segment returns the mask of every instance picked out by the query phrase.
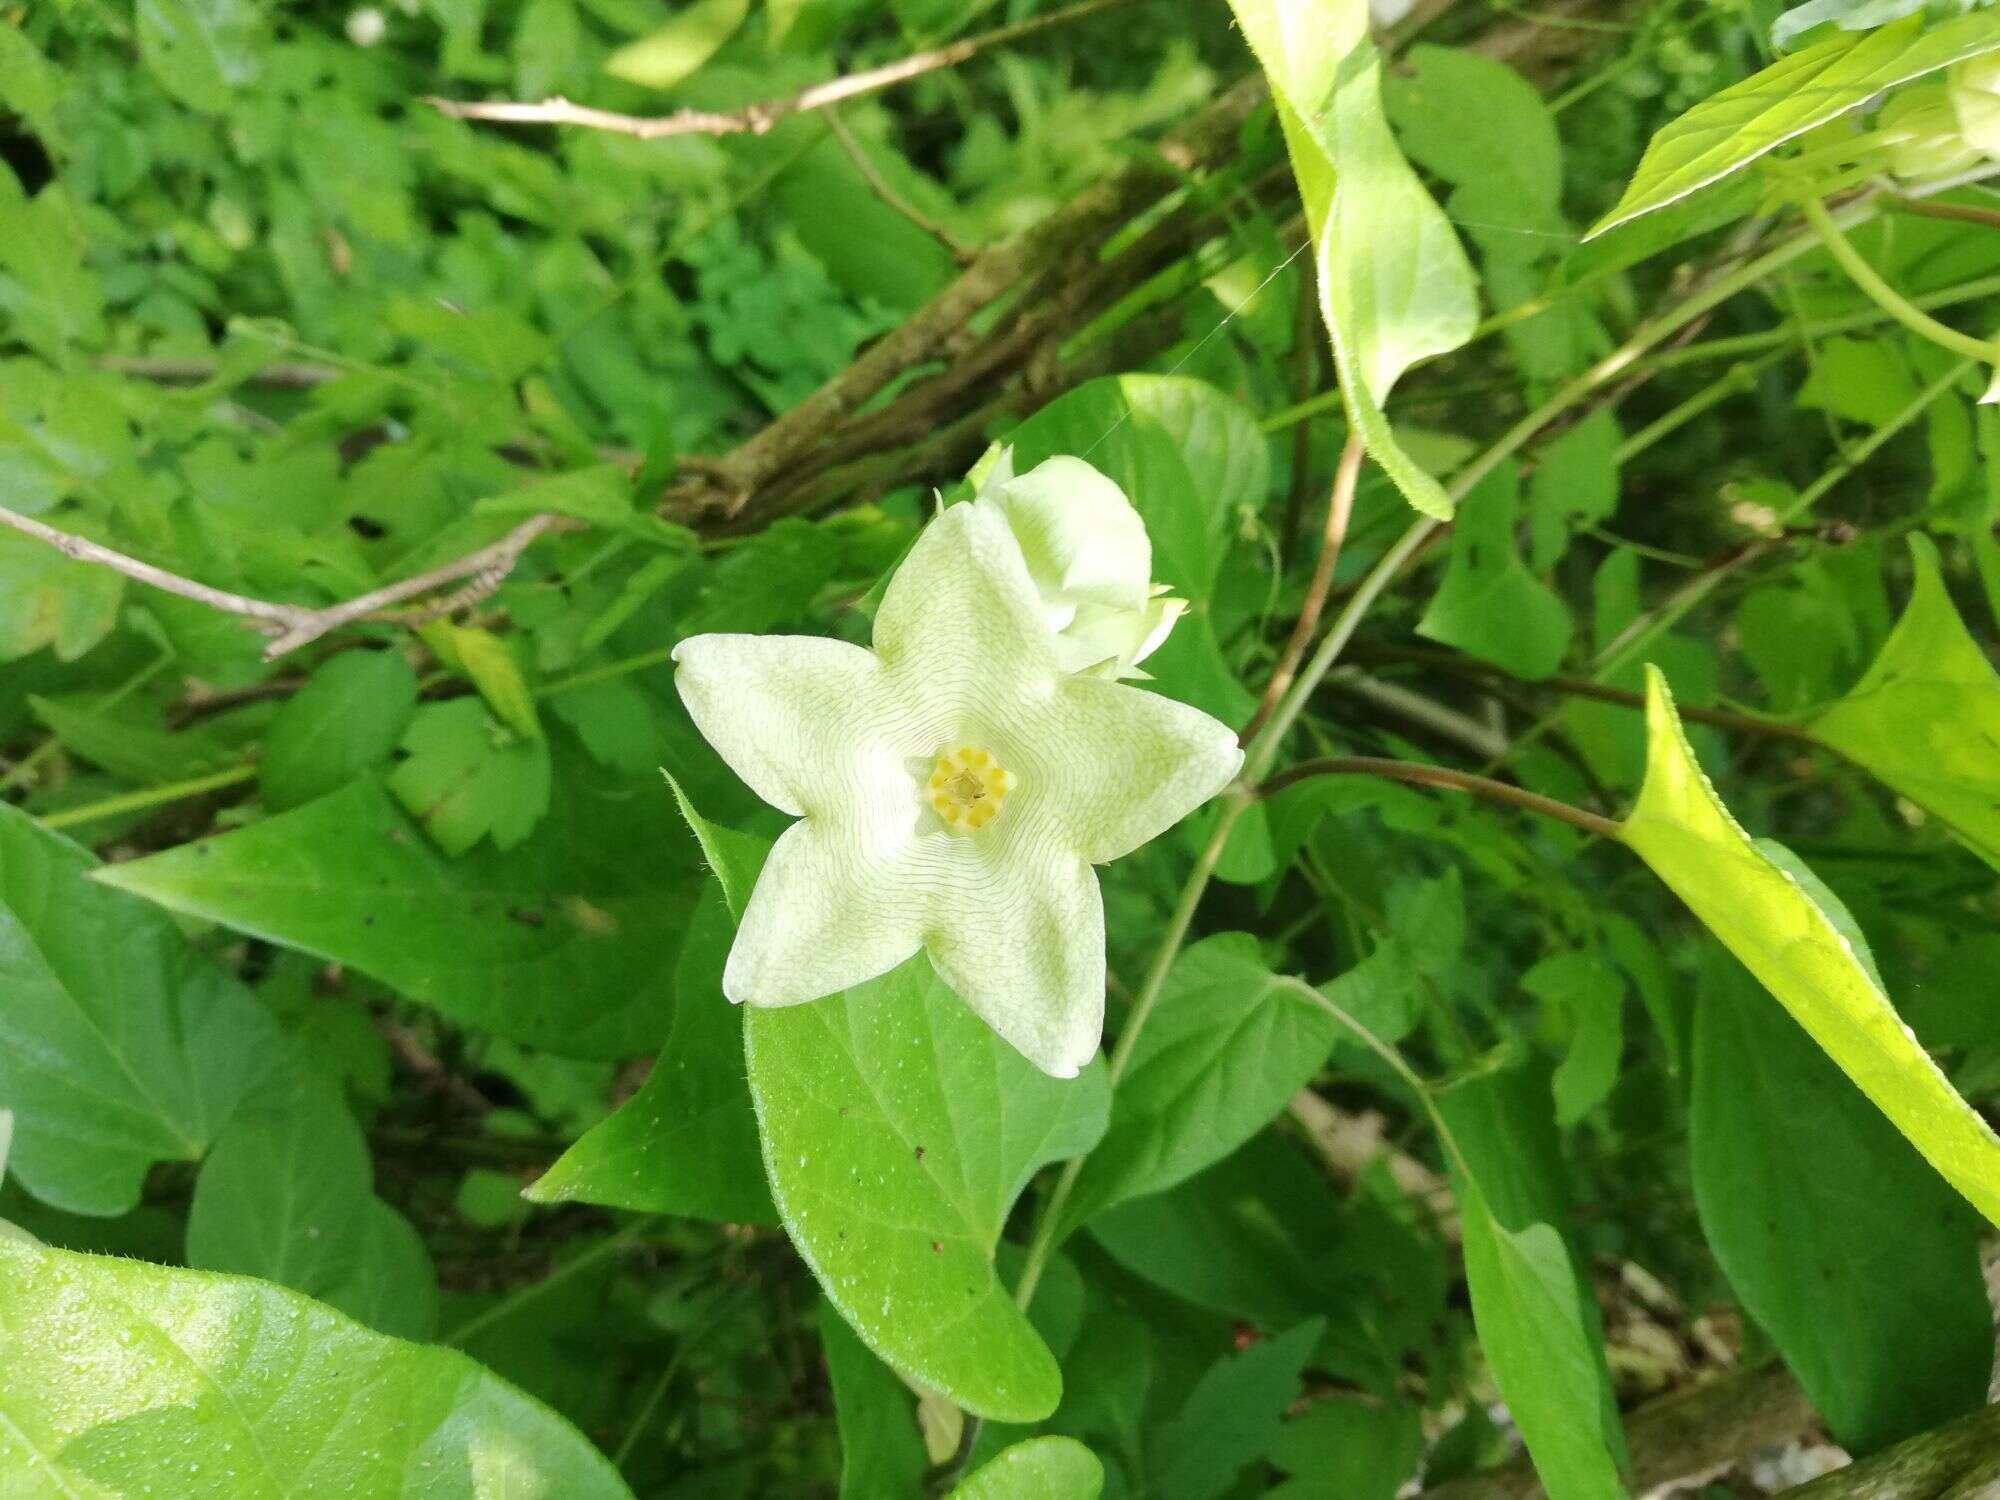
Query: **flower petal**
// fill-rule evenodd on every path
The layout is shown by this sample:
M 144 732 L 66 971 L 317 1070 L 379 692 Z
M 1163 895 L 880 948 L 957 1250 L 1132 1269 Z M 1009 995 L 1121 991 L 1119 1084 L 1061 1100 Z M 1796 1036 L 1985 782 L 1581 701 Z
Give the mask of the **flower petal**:
M 1044 693 L 1057 674 L 1054 644 L 1018 544 L 998 512 L 974 504 L 950 506 L 924 529 L 890 582 L 875 619 L 874 649 L 897 680 L 892 690 L 908 701 L 1006 709 L 1020 693 Z
M 865 732 L 882 702 L 882 665 L 871 652 L 848 643 L 815 637 L 708 634 L 685 639 L 674 649 L 677 688 L 698 729 L 742 780 L 765 801 L 786 812 L 799 816 L 849 799 L 870 737 Z
M 748 902 L 724 968 L 723 989 L 730 1002 L 770 1006 L 794 1004 L 827 996 L 888 971 L 922 946 L 923 893 L 906 887 L 897 848 L 869 848 L 850 826 L 826 826 L 809 817 L 788 829 L 772 848 Z
M 1064 677 L 1048 709 L 1030 732 L 1055 762 L 1044 774 L 1052 798 L 1051 821 L 1066 829 L 1077 851 L 1094 864 L 1121 857 L 1162 832 L 1228 785 L 1243 761 L 1234 731 L 1211 715 L 1161 695 L 1091 676 Z
M 997 508 L 1009 523 L 1022 550 L 1031 576 L 1044 596 L 1060 595 L 1071 601 L 1134 610 L 1143 608 L 1151 590 L 1152 546 L 1141 517 L 1117 483 L 1079 458 L 1063 456 L 1051 458 L 1024 474 L 986 486 L 977 503 Z
M 1084 860 L 1040 842 L 1017 845 L 1008 857 L 984 863 L 982 883 L 965 882 L 935 909 L 924 943 L 938 972 L 970 1009 L 1040 1069 L 1056 1077 L 1074 1077 L 1096 1052 L 1102 1036 L 1106 969 L 1103 907 L 1095 873 Z

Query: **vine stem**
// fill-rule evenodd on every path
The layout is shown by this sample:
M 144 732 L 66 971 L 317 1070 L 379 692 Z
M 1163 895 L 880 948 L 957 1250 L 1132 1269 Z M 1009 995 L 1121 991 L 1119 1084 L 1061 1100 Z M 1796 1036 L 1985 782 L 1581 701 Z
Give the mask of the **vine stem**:
M 1877 269 L 1854 248 L 1818 197 L 1809 194 L 1801 199 L 1801 209 L 1818 240 L 1857 286 L 1889 316 L 1923 338 L 1971 358 L 1990 364 L 2000 363 L 2000 345 L 1962 333 L 1923 312 L 1889 284 Z
M 1408 1063 L 1396 1048 L 1384 1041 L 1356 1017 L 1317 988 L 1294 976 L 1279 976 L 1279 982 L 1310 1003 L 1323 1010 L 1351 1032 L 1395 1073 L 1415 1095 L 1436 1133 L 1453 1169 L 1468 1183 L 1474 1180 L 1468 1162 L 1436 1103 L 1430 1086 Z
M 44 828 L 54 830 L 87 823 L 106 817 L 143 810 L 239 784 L 252 778 L 256 773 L 254 765 L 242 764 L 204 776 L 144 789 L 48 814 L 38 819 Z
M 1372 756 L 1336 756 L 1308 760 L 1267 781 L 1258 791 L 1265 798 L 1296 783 L 1321 775 L 1369 775 L 1413 784 L 1457 790 L 1554 818 L 1595 836 L 1617 838 L 1620 826 L 1617 822 L 1511 784 L 1445 767 Z

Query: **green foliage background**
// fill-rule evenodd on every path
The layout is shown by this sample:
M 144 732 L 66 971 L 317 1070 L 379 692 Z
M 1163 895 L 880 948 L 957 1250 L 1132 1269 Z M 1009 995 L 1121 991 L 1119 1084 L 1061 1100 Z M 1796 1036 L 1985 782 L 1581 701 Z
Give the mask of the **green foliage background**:
M 2000 1214 L 1997 866 L 2000 862 L 2000 420 L 1979 361 L 1880 304 L 1794 211 L 1802 163 L 1865 264 L 1952 329 L 1991 329 L 2000 293 L 2000 215 L 1976 182 L 1912 209 L 1846 156 L 1869 96 L 2000 45 L 1996 12 L 1869 18 L 1848 5 L 1773 53 L 1774 4 L 1578 5 L 1560 27 L 1471 3 L 1430 7 L 1369 43 L 1357 5 L 1129 0 L 772 129 L 661 137 L 453 118 L 427 101 L 565 96 L 636 115 L 732 110 L 1061 8 L 1028 0 L 395 0 L 377 7 L 239 0 L 0 0 L 0 507 L 220 591 L 317 608 L 467 555 L 538 515 L 561 518 L 447 612 L 347 624 L 271 661 L 247 621 L 0 527 L 0 1493 L 1081 1496 L 1470 1496 L 1523 1439 L 1550 1495 L 1591 1500 L 1673 1476 L 1630 1413 L 1702 1380 L 1793 1382 L 1850 1452 L 1881 1450 L 1981 1405 L 1993 1360 L 1979 1217 Z M 1087 457 L 1146 517 L 1158 575 L 1195 605 L 1150 667 L 1159 690 L 1245 725 L 1310 598 L 1326 496 L 1350 423 L 1370 449 L 1318 636 L 1333 643 L 1253 762 L 1260 774 L 1357 754 L 1484 778 L 1582 814 L 1566 820 L 1389 776 L 1283 774 L 1104 870 L 1115 1037 L 1163 954 L 1158 1003 L 1126 1055 L 1058 1084 L 985 1032 L 921 960 L 836 998 L 745 1018 L 719 992 L 734 921 L 780 819 L 721 766 L 672 691 L 672 645 L 703 631 L 865 634 L 879 583 L 989 445 Z M 804 433 L 792 421 L 914 330 L 917 355 Z

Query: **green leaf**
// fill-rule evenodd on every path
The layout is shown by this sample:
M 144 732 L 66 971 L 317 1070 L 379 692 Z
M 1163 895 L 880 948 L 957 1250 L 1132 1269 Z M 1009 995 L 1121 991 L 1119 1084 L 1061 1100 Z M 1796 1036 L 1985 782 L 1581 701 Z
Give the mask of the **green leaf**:
M 1781 1010 L 1734 963 L 1711 950 L 1697 1002 L 1690 1126 L 1692 1180 L 1703 1231 L 1738 1298 L 1777 1346 L 1841 1445 L 1862 1454 L 1944 1423 L 1981 1403 L 1992 1356 L 1992 1323 L 1979 1268 L 1979 1221 Z
M 1471 338 L 1478 321 L 1477 282 L 1453 229 L 1399 151 L 1381 106 L 1379 56 L 1368 36 L 1368 10 L 1360 0 L 1232 0 L 1232 9 L 1272 85 L 1317 257 L 1320 298 L 1350 419 L 1374 458 L 1415 508 L 1429 516 L 1449 518 L 1452 503 L 1438 481 L 1411 459 L 1396 439 L 1383 407 L 1396 380 L 1417 361 L 1456 349 Z
M 387 786 L 430 838 L 449 855 L 463 855 L 489 836 L 500 850 L 512 849 L 528 838 L 550 805 L 552 775 L 548 747 L 542 739 L 523 739 L 499 724 L 479 699 L 469 697 L 422 706 L 413 717 L 400 745 L 407 755 L 387 777 Z
M 265 801 L 273 811 L 285 811 L 316 799 L 387 763 L 407 729 L 417 704 L 417 675 L 400 653 L 393 651 L 345 651 L 322 662 L 298 692 L 284 702 L 272 720 L 259 762 L 259 778 Z
M 817 1320 L 832 1388 L 841 1442 L 840 1500 L 859 1500 L 920 1494 L 929 1462 L 910 1389 L 864 1346 L 829 1303 L 820 1302 Z
M 540 739 L 542 733 L 535 701 L 510 644 L 488 629 L 439 622 L 424 628 L 425 638 L 446 662 L 463 671 L 502 723 L 528 740 Z
M 657 89 L 671 88 L 700 69 L 739 29 L 748 15 L 749 0 L 695 0 L 662 28 L 613 52 L 603 63 L 605 73 L 639 85 Z
M 1158 1430 L 1151 1445 L 1149 1468 L 1163 1500 L 1214 1500 L 1228 1491 L 1242 1469 L 1265 1453 L 1278 1436 L 1285 1411 L 1297 1397 L 1303 1371 L 1325 1328 L 1317 1317 L 1217 1361 L 1202 1375 L 1181 1410 Z
M 1618 205 L 1592 228 L 1586 239 L 1664 207 L 1744 167 L 1779 146 L 1858 107 L 1886 89 L 2000 46 L 2000 12 L 1985 10 L 1962 15 L 1927 29 L 1923 15 L 1912 15 L 1870 32 L 1843 32 L 1786 57 L 1694 107 L 1655 134 Z
M 1728 813 L 1695 760 L 1660 672 L 1648 668 L 1649 751 L 1646 781 L 1619 835 L 1745 965 L 1941 1174 L 1990 1220 L 2000 1224 L 2000 1143 L 1989 1126 L 1958 1094 L 1905 1026 L 1853 942 L 1799 878 L 1751 840 Z
M 1002 1451 L 953 1489 L 949 1500 L 1098 1500 L 1104 1486 L 1104 1466 L 1086 1446 L 1072 1438 L 1052 1435 L 1027 1439 Z
M 379 1332 L 422 1342 L 434 1338 L 438 1321 L 438 1286 L 429 1252 L 411 1221 L 377 1197 L 366 1205 L 357 1234 L 358 1252 L 352 1271 L 324 1294 L 321 1300 Z
M 1554 674 L 1567 652 L 1574 629 L 1570 611 L 1560 596 L 1530 573 L 1515 547 L 1514 526 L 1520 500 L 1519 472 L 1510 464 L 1502 464 L 1467 495 L 1452 540 L 1452 549 L 1445 575 L 1417 629 L 1420 634 L 1497 664 L 1517 679 L 1536 680 Z
M 127 580 L 106 568 L 72 560 L 43 542 L 12 531 L 0 533 L 0 660 L 14 660 L 48 646 L 58 661 L 74 661 L 115 629 Z
M 1591 954 L 1575 952 L 1555 955 L 1536 963 L 1521 979 L 1522 987 L 1542 1000 L 1560 1007 L 1567 1019 L 1568 1048 L 1552 1079 L 1558 1125 L 1574 1125 L 1608 1096 L 1617 1079 L 1624 1038 L 1622 1012 L 1625 987 L 1615 968 Z
M 1040 1073 L 972 1014 L 919 954 L 879 979 L 814 1003 L 746 1012 L 746 1045 L 769 1182 L 786 1229 L 834 1305 L 878 1355 L 911 1378 L 976 1414 L 1004 1421 L 1039 1421 L 1055 1408 L 1062 1388 L 1055 1361 L 994 1273 L 992 1260 L 1008 1211 L 1036 1168 L 1089 1150 L 1103 1134 L 1109 1102 L 1104 1069 L 1096 1060 L 1076 1080 L 1060 1081 Z
M 1274 975 L 1266 968 L 1253 935 L 1224 932 L 1193 945 L 1179 956 L 1113 1099 L 1110 1129 L 1086 1163 L 1072 1195 L 1071 1224 L 1127 1199 L 1166 1190 L 1228 1155 L 1279 1113 L 1289 1098 L 1321 1069 L 1341 1030 L 1336 1019 L 1300 993 L 1296 982 Z
M 1516 1232 L 1498 1223 L 1477 1184 L 1461 1176 L 1455 1180 L 1462 1230 L 1466 1277 L 1480 1344 L 1550 1500 L 1602 1500 L 1627 1493 L 1620 1475 L 1623 1447 L 1600 1343 L 1584 1325 L 1576 1271 L 1559 1233 L 1547 1223 L 1533 1223 Z
M 294 1069 L 239 1107 L 210 1150 L 198 1177 L 188 1220 L 188 1263 L 195 1268 L 260 1277 L 321 1298 L 356 1271 L 369 1221 L 371 1170 L 366 1144 L 345 1105 L 328 1082 L 303 1069 Z
M 173 733 L 102 708 L 99 702 L 86 699 L 59 699 L 30 695 L 28 702 L 35 715 L 69 751 L 113 774 L 141 783 L 158 784 L 202 775 L 228 765 L 238 758 L 236 751 L 197 731 Z
M 601 530 L 620 532 L 679 551 L 690 550 L 693 538 L 688 529 L 669 523 L 636 505 L 632 476 L 613 464 L 599 464 L 540 479 L 476 503 L 473 513 L 524 517 L 545 512 L 573 517 Z
M 621 1058 L 656 1047 L 671 1020 L 674 988 L 669 960 L 698 896 L 690 842 L 656 780 L 634 784 L 608 777 L 580 758 L 566 753 L 551 816 L 537 836 L 508 855 L 482 849 L 454 861 L 440 856 L 374 781 L 362 781 L 307 806 L 241 830 L 100 870 L 97 880 L 184 912 L 361 970 L 462 1023 L 566 1055 Z
M 231 91 L 252 81 L 258 70 L 260 50 L 268 46 L 256 9 L 245 0 L 139 0 L 136 16 L 140 58 L 162 88 L 182 104 L 203 114 L 218 114 L 228 107 Z
M 1547 569 L 1563 555 L 1572 532 L 1608 518 L 1616 508 L 1618 498 L 1620 434 L 1616 416 L 1608 408 L 1597 411 L 1560 436 L 1544 450 L 1528 482 L 1532 540 L 1528 567 L 1536 571 Z
M 1911 536 L 1915 588 L 1905 612 L 1869 670 L 1851 692 L 1807 721 L 1812 735 L 1940 819 L 1981 858 L 2000 869 L 2000 678 L 1957 614 L 1942 579 L 1936 547 L 1927 537 Z
M 1301 1415 L 1287 1422 L 1267 1453 L 1273 1464 L 1293 1477 L 1270 1492 L 1266 1500 L 1392 1500 L 1416 1472 L 1425 1450 L 1419 1410 L 1410 1404 L 1365 1402 L 1349 1396 L 1316 1399 Z
M 156 1160 L 196 1160 L 211 1146 L 241 1099 L 278 1065 L 283 1041 L 268 1014 L 233 976 L 196 954 L 170 920 L 144 903 L 89 882 L 94 858 L 8 805 L 0 808 L 0 1065 L 0 1104 L 17 1116 L 10 1172 L 36 1198 L 76 1213 L 121 1214 L 137 1204 L 145 1172 Z
M 705 890 L 692 918 L 674 977 L 674 1027 L 642 1087 L 616 1112 L 583 1134 L 526 1193 L 536 1202 L 581 1201 L 645 1212 L 669 1213 L 739 1223 L 775 1223 L 779 1217 L 766 1186 L 753 1107 L 745 1081 L 742 1015 L 721 994 L 721 975 L 736 927 L 718 883 Z
M 9 1375 L 0 1393 L 0 1472 L 48 1477 L 53 1494 L 142 1493 L 147 1487 L 223 1496 L 292 1494 L 395 1495 L 421 1491 L 493 1499 L 524 1494 L 610 1500 L 630 1494 L 609 1463 L 561 1418 L 452 1349 L 418 1346 L 372 1332 L 295 1293 L 251 1279 L 36 1248 L 0 1238 L 0 1365 Z

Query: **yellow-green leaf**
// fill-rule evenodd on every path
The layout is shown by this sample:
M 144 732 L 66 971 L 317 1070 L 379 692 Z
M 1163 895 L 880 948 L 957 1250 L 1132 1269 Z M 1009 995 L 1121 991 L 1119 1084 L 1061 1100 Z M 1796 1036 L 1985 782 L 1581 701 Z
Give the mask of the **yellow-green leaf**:
M 2000 1223 L 2000 1138 L 1956 1092 L 1898 1015 L 1875 974 L 1840 925 L 1796 873 L 1753 842 L 1724 807 L 1693 755 L 1660 672 L 1648 668 L 1649 767 L 1637 802 L 1619 836 L 1665 881 L 1949 1182 L 1993 1222 Z
M 1908 607 L 1865 677 L 1850 693 L 1816 715 L 1807 726 L 1815 739 L 1849 759 L 1942 821 L 1984 860 L 2000 869 L 2000 678 L 1957 614 L 1942 580 L 1936 548 L 1927 537 L 1911 537 L 1916 582 Z

